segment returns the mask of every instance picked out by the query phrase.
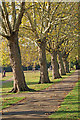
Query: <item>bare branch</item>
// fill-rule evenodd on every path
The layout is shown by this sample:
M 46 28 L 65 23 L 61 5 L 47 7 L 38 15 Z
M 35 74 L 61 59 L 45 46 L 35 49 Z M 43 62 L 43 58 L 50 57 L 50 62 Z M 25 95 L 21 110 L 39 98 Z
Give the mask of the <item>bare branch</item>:
M 52 14 L 51 17 L 50 24 L 53 20 L 54 14 L 55 14 L 58 8 L 61 3 L 59 2 L 57 6 L 56 5 L 55 9 Z
M 14 26 L 15 31 L 18 31 L 19 30 L 19 26 L 20 26 L 23 15 L 25 11 L 25 2 L 22 2 L 21 4 L 20 11 L 16 20 L 15 27 Z
M 5 15 L 3 11 L 2 6 L 0 5 L 1 17 L 0 16 L 1 25 L 5 32 L 9 34 L 9 30 L 8 25 L 6 20 Z
M 35 28 L 32 20 L 30 15 L 26 10 L 27 16 L 28 18 L 31 26 L 33 30 L 36 35 L 37 38 L 39 38 L 38 34 Z
M 5 3 L 6 2 L 2 2 L 3 10 L 4 8 L 5 18 L 9 29 L 10 35 L 12 31 L 10 21 L 9 23 L 9 18 L 7 10 Z
M 13 0 L 12 5 L 12 19 L 13 29 L 14 31 L 14 27 L 16 22 L 16 11 L 15 6 L 15 2 Z
M 5 33 L 0 33 L 0 35 L 6 38 L 10 37 L 9 36 L 4 34 Z
M 2 16 L 5 21 L 5 16 L 1 5 L 0 6 L 1 16 Z
M 19 28 L 24 28 L 24 29 L 33 31 L 34 33 L 33 29 L 30 28 L 30 25 L 29 27 L 25 26 L 26 27 L 21 27 Z
M 35 31 L 35 30 L 32 19 L 31 18 L 30 14 L 26 11 L 27 15 L 28 18 L 31 26 L 34 31 Z
M 34 1 L 32 4 L 34 5 L 33 10 L 33 16 L 35 28 L 36 30 L 36 19 L 35 8 Z

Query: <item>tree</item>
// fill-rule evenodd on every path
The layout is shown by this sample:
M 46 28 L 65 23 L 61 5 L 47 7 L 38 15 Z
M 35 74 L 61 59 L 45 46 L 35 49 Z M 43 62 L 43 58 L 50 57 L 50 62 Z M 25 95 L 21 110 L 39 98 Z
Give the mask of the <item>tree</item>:
M 34 3 L 36 2 L 32 3 L 34 2 L 30 3 L 32 6 L 32 8 L 25 12 L 25 17 L 26 19 L 24 20 L 28 21 L 24 24 L 23 28 L 25 28 L 26 32 L 27 30 L 30 35 L 31 33 L 31 37 L 33 34 L 33 41 L 34 39 L 39 47 L 40 68 L 40 79 L 39 83 L 46 83 L 50 82 L 48 75 L 48 73 L 46 61 L 46 47 L 49 36 L 50 33 L 53 32 L 54 27 L 55 29 L 56 22 L 59 22 L 60 20 L 59 15 L 59 11 L 63 8 L 61 8 L 64 3 L 63 4 L 59 3 L 46 2 L 40 3 Z M 30 38 L 30 37 L 28 34 L 27 36 Z M 56 19 L 57 14 L 58 16 Z M 59 76 L 60 78 L 60 75 Z
M 54 25 L 55 27 L 52 32 L 54 34 L 50 34 L 50 39 L 48 41 L 47 45 L 47 49 L 50 53 L 52 57 L 52 62 L 53 74 L 54 78 L 59 78 L 60 76 L 58 67 L 59 69 L 60 66 L 61 70 L 61 74 L 65 74 L 64 66 L 62 61 L 63 61 L 61 57 L 62 55 L 60 54 L 62 54 L 59 50 L 60 46 L 68 41 L 68 39 L 72 39 L 72 35 L 74 35 L 73 33 L 75 32 L 75 28 L 74 31 L 72 31 L 75 26 L 76 20 L 77 22 L 76 16 L 77 12 L 75 8 L 76 8 L 76 4 L 74 3 L 68 3 L 64 4 L 66 3 L 62 3 L 60 4 L 61 8 L 58 8 L 57 12 L 55 14 L 55 19 L 54 23 L 55 23 Z M 59 62 L 59 68 L 58 66 L 57 58 L 57 54 L 59 54 L 59 60 L 58 58 Z M 67 60 L 67 57 L 64 59 Z M 75 20 L 75 22 L 72 21 Z M 63 47 L 67 48 L 64 46 L 63 46 Z M 67 63 L 68 65 L 68 62 Z
M 72 8 L 68 14 L 69 14 L 70 18 L 68 18 L 67 23 L 67 25 L 66 23 L 65 21 L 64 26 L 66 24 L 66 27 L 65 29 L 63 26 L 63 30 L 62 33 L 67 36 L 68 40 L 67 38 L 67 41 L 62 44 L 61 47 L 62 51 L 61 49 L 62 52 L 61 53 L 64 61 L 65 67 L 66 72 L 70 72 L 69 67 L 70 58 L 69 60 L 68 60 L 70 53 L 71 55 L 74 48 L 75 50 L 76 45 L 78 48 L 78 14 L 77 7 L 78 7 L 76 3 L 72 6 Z
M 1 26 L 2 28 L 3 33 L 2 31 L 0 34 L 0 35 L 7 39 L 8 41 L 8 45 L 10 53 L 10 56 L 11 64 L 14 76 L 14 84 L 13 89 L 9 92 L 16 92 L 29 90 L 28 86 L 26 85 L 25 78 L 22 68 L 21 57 L 19 45 L 18 40 L 18 35 L 19 27 L 21 23 L 22 18 L 25 10 L 25 2 L 21 2 L 20 5 L 20 10 L 18 15 L 17 12 L 16 8 L 17 8 L 19 7 L 14 4 L 16 4 L 14 0 L 12 3 L 11 1 L 11 5 L 9 2 L 2 2 L 0 6 L 1 16 L 0 18 L 2 22 Z M 12 12 L 9 12 L 10 7 L 12 10 Z
M 34 39 L 37 44 L 39 49 L 39 53 L 40 69 L 40 79 L 39 83 L 48 83 L 50 82 L 48 74 L 47 64 L 46 57 L 46 43 L 47 39 L 46 39 L 48 35 L 50 29 L 52 29 L 51 26 L 52 26 L 51 22 L 52 24 L 54 12 L 57 10 L 58 5 L 57 3 L 56 7 L 51 3 L 46 2 L 42 3 L 37 3 L 33 2 L 35 3 L 29 3 L 32 4 L 32 8 L 25 12 L 26 20 L 27 22 L 24 24 L 23 28 L 25 28 L 27 32 L 28 30 L 31 35 L 33 34 L 33 41 Z M 52 9 L 50 8 L 51 4 L 52 4 Z M 51 11 L 51 16 L 49 16 L 50 14 L 50 9 Z M 53 13 L 53 9 L 54 7 L 54 11 Z M 28 36 L 29 38 L 31 37 L 29 36 Z M 49 19 L 50 17 L 50 21 Z
M 61 77 L 59 71 L 59 67 L 57 57 L 58 51 L 60 46 L 65 40 L 65 35 L 61 34 L 62 28 L 62 24 L 63 26 L 62 21 L 64 21 L 65 16 L 63 16 L 63 13 L 65 10 L 64 11 L 65 7 L 65 3 L 60 3 L 60 4 L 57 11 L 55 12 L 54 17 L 56 19 L 53 20 L 54 22 L 53 21 L 54 25 L 53 23 L 54 29 L 53 27 L 52 32 L 51 30 L 48 38 L 47 47 L 48 48 L 46 48 L 51 55 L 52 72 L 53 76 L 56 80 L 56 78 L 60 78 Z M 60 60 L 59 58 L 59 62 L 61 66 L 61 74 L 65 74 L 64 67 L 62 64 L 63 62 L 62 63 L 61 58 L 59 55 Z
M 58 58 L 59 64 L 60 74 L 62 75 L 66 75 L 66 74 L 63 62 L 62 55 L 61 51 L 58 50 L 57 54 L 58 52 Z

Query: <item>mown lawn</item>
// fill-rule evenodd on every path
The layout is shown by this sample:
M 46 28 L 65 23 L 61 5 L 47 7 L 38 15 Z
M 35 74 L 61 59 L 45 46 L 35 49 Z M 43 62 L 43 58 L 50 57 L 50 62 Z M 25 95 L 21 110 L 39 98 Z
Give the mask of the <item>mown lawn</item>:
M 13 105 L 21 100 L 25 98 L 26 97 L 9 97 L 7 98 L 7 97 L 3 99 L 2 97 L 2 103 L 0 103 L 1 106 L 2 104 L 2 109 L 9 107 L 11 105 Z
M 27 72 L 23 72 L 25 73 L 25 79 L 27 84 L 29 88 L 36 90 L 40 90 L 45 89 L 52 85 L 53 84 L 54 84 L 61 81 L 63 79 L 67 77 L 73 73 L 74 71 L 74 70 L 70 72 L 72 73 L 66 73 L 68 74 L 61 77 L 63 78 L 57 79 L 52 79 L 52 73 L 50 70 L 49 75 L 50 79 L 53 83 L 42 84 L 38 84 L 39 80 L 39 71 L 33 72 L 35 71 L 29 72 L 31 71 Z M 14 103 L 15 103 L 24 98 L 25 97 L 21 97 L 17 98 L 13 97 L 8 99 L 6 95 L 6 98 L 4 99 L 2 99 L 2 108 L 4 108 L 8 107 Z M 10 82 L 3 83 L 2 86 L 2 95 L 13 94 L 15 93 L 7 93 L 7 91 L 10 91 L 12 89 L 13 85 L 13 81 L 8 81 Z M 25 91 L 28 92 L 30 91 Z M 23 91 L 22 93 L 24 93 Z M 15 94 L 17 94 L 16 92 Z
M 29 88 L 37 90 L 41 90 L 46 88 L 53 84 L 58 82 L 72 74 L 74 71 L 74 70 L 70 72 L 72 73 L 66 73 L 68 74 L 61 77 L 63 78 L 57 79 L 52 79 L 52 74 L 51 70 L 49 73 L 49 77 L 52 83 L 53 81 L 53 83 L 42 84 L 38 84 L 40 75 L 38 74 L 40 74 L 39 71 L 33 72 L 35 71 L 30 72 L 32 71 L 26 72 L 24 72 L 25 76 L 25 79 L 27 84 Z M 3 83 L 2 86 L 2 93 L 5 94 L 5 92 L 6 92 L 12 89 L 13 85 L 13 81 L 8 81 L 10 82 Z
M 13 73 L 11 72 L 6 72 L 6 77 L 4 77 L 3 76 L 2 81 L 8 80 L 13 77 Z
M 80 92 L 80 79 L 78 83 L 76 83 L 76 85 L 72 91 L 68 94 L 64 100 L 64 103 L 63 101 L 59 109 L 57 109 L 59 110 L 53 113 L 53 114 L 48 117 L 51 118 L 59 118 L 57 119 L 61 118 L 63 119 L 66 118 L 66 119 L 69 118 L 75 120 L 75 119 L 79 120 L 80 118 L 80 108 L 79 110 L 80 101 L 79 96 L 80 98 L 79 90 Z

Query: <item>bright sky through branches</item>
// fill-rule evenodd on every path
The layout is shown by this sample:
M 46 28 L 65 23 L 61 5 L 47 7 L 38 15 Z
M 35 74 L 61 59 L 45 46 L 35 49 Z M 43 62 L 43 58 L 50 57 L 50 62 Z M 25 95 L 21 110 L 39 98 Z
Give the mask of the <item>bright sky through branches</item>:
M 79 0 L 23 0 L 23 1 L 28 2 L 79 2 Z M 19 2 L 17 1 L 21 2 L 22 0 L 1 0 L 4 2 L 12 2 L 16 1 Z

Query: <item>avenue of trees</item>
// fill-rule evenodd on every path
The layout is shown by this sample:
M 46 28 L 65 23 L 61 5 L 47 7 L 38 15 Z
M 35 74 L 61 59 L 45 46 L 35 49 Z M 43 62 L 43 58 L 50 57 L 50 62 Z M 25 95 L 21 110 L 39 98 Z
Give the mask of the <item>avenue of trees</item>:
M 27 66 L 32 65 L 35 70 L 35 66 L 39 64 L 40 66 L 40 77 L 39 84 L 45 83 L 49 83 L 51 82 L 48 75 L 48 70 L 47 63 L 51 61 L 52 71 L 52 75 L 54 79 L 59 78 L 63 75 L 65 75 L 70 72 L 70 63 L 75 61 L 78 60 L 78 36 L 79 38 L 78 29 L 78 3 L 68 2 L 67 3 L 63 2 L 17 2 L 13 1 L 15 2 L 2 2 L 0 6 L 1 16 L 0 15 L 1 25 L 1 31 L 0 33 L 2 42 L 0 44 L 2 52 L 1 61 L 2 66 L 6 66 L 11 65 L 13 71 L 14 77 L 14 82 L 13 89 L 9 92 L 13 92 L 26 91 L 31 89 L 26 85 L 25 78 L 23 71 L 22 66 Z

